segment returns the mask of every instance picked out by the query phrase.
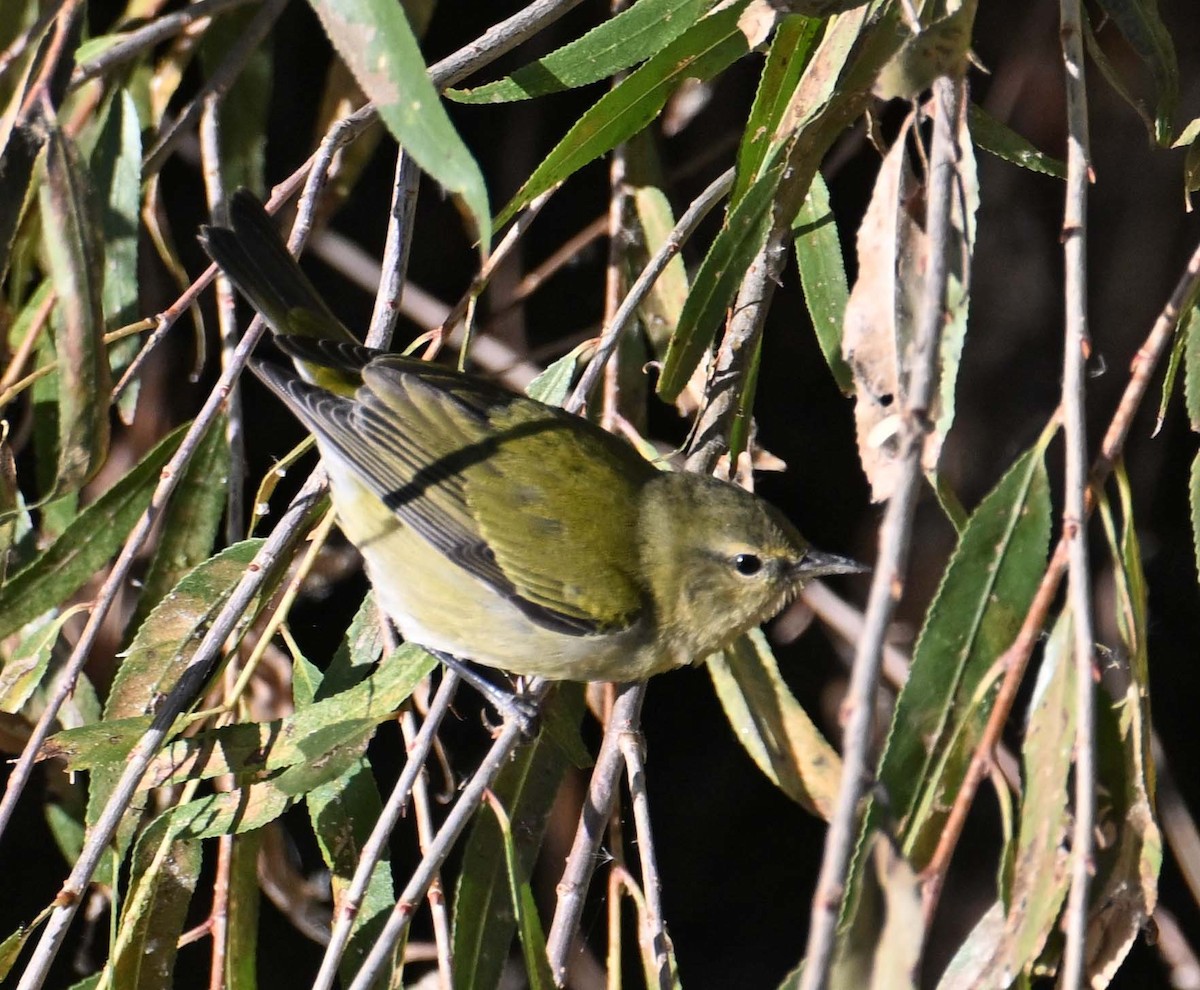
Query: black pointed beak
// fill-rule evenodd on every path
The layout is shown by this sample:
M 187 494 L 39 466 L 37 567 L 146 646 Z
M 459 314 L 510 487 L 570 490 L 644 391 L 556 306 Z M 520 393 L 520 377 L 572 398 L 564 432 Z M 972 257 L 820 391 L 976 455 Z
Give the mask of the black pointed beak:
M 793 565 L 793 572 L 796 577 L 806 579 L 830 575 L 868 572 L 870 568 L 848 558 L 810 549 L 799 562 Z

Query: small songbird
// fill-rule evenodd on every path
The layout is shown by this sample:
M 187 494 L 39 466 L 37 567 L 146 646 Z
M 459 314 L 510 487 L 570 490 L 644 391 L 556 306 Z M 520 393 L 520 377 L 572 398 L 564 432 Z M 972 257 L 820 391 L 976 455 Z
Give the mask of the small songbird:
M 324 459 L 340 527 L 361 552 L 381 606 L 406 639 L 454 661 L 469 660 L 512 673 L 560 680 L 635 680 L 707 657 L 780 610 L 810 577 L 863 570 L 851 561 L 814 550 L 782 514 L 754 494 L 710 477 L 658 470 L 625 441 L 583 419 L 473 376 L 361 346 L 329 310 L 291 257 L 269 217 L 253 195 L 241 190 L 230 199 L 230 228 L 205 227 L 200 238 L 209 254 L 270 325 L 296 369 L 259 361 L 252 367 L 313 434 Z

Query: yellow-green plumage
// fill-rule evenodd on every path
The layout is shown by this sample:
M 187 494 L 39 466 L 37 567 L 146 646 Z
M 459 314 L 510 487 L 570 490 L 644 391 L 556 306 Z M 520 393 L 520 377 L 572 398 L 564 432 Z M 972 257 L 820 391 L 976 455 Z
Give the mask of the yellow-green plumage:
M 271 363 L 254 367 L 313 433 L 325 459 L 341 528 L 362 553 L 380 602 L 406 639 L 455 656 L 521 674 L 573 680 L 631 680 L 704 658 L 777 611 L 810 575 L 858 570 L 848 561 L 813 551 L 788 521 L 764 501 L 730 484 L 694 475 L 659 472 L 623 441 L 587 421 L 471 376 L 360 346 L 320 301 L 254 199 L 240 192 L 231 203 L 232 230 L 208 227 L 202 237 L 210 254 L 270 323 L 301 374 Z

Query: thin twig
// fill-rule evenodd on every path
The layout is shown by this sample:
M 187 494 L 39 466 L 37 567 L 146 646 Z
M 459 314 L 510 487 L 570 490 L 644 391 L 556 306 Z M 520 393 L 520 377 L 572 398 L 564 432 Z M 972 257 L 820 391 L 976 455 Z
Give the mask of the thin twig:
M 1169 975 L 1169 985 L 1177 990 L 1200 990 L 1200 960 L 1194 947 L 1189 944 L 1187 936 L 1174 915 L 1159 905 L 1154 912 L 1153 921 L 1157 930 L 1156 947 Z
M 414 224 L 420 173 L 411 155 L 402 149 L 398 152 L 388 226 L 374 307 L 365 342 L 367 346 L 386 350 L 390 347 L 400 310 L 400 303 L 404 290 Z
M 576 937 L 591 876 L 597 863 L 597 855 L 615 798 L 623 761 L 620 744 L 621 736 L 638 726 L 646 688 L 645 681 L 621 685 L 592 773 L 588 791 L 571 850 L 566 861 L 563 874 L 557 886 L 557 907 L 547 940 L 547 953 L 552 972 L 560 986 L 565 983 L 570 953 Z
M 190 129 L 201 113 L 205 100 L 210 96 L 220 96 L 227 92 L 249 60 L 258 49 L 285 8 L 288 0 L 266 0 L 218 66 L 197 93 L 165 130 L 161 132 L 158 140 L 143 160 L 142 179 L 152 176 L 160 170 L 182 136 Z
M 446 910 L 445 892 L 442 888 L 442 872 L 435 873 L 424 898 L 430 903 L 430 913 L 433 918 L 433 940 L 438 952 L 438 971 L 442 980 L 442 990 L 449 990 L 454 984 L 454 958 L 450 936 L 450 912 Z M 413 808 L 416 812 L 416 840 L 423 856 L 428 851 L 433 840 L 433 819 L 430 809 L 430 788 L 426 785 L 425 774 L 419 773 L 413 783 Z M 401 730 L 404 735 L 404 746 L 411 751 L 416 743 L 416 720 L 411 708 L 400 715 Z
M 375 985 L 387 966 L 395 947 L 406 932 L 419 902 L 459 837 L 466 828 L 494 780 L 522 739 L 522 726 L 518 719 L 510 717 L 505 720 L 498 737 L 474 774 L 462 790 L 457 801 L 410 878 L 378 938 L 348 990 L 368 990 Z M 541 703 L 549 684 L 539 679 L 531 683 L 529 691 L 534 703 Z M 331 984 L 314 984 L 314 990 Z
M 303 165 L 275 187 L 265 206 L 267 212 L 274 213 L 304 186 L 301 202 L 288 242 L 294 254 L 306 240 L 310 231 L 317 196 L 326 182 L 334 157 L 340 149 L 360 135 L 378 119 L 374 108 L 368 104 L 332 124 L 318 148 Z M 115 402 L 141 370 L 145 361 L 181 316 L 191 307 L 216 276 L 219 268 L 211 263 L 168 309 L 159 314 L 155 327 L 114 388 L 112 397 Z
M 798 599 L 810 609 L 824 625 L 846 643 L 852 645 L 856 644 L 862 636 L 864 619 L 862 611 L 835 594 L 823 581 L 812 581 L 804 586 Z M 898 691 L 907 681 L 911 657 L 894 645 L 885 641 L 883 646 L 882 671 L 891 686 Z
M 231 382 L 226 405 L 226 443 L 229 453 L 225 522 L 225 542 L 228 546 L 240 539 L 246 531 L 245 512 L 245 487 L 246 467 L 240 377 Z M 229 900 L 235 835 L 219 836 L 209 927 L 211 941 L 210 990 L 220 990 L 224 986 L 229 940 Z M 211 94 L 205 101 L 199 127 L 201 167 L 210 214 L 218 224 L 226 220 L 226 198 L 222 174 L 220 147 L 220 98 Z M 228 369 L 236 349 L 238 333 L 235 299 L 229 279 L 221 273 L 215 282 L 222 368 Z M 225 671 L 226 705 L 230 702 L 228 690 L 235 682 L 229 678 L 233 665 Z
M 657 865 L 646 785 L 642 735 L 640 731 L 621 732 L 619 742 L 624 759 L 629 786 L 641 868 L 641 882 L 646 904 L 645 939 L 651 952 L 660 990 L 670 990 L 673 984 L 670 962 L 670 940 L 666 928 L 662 905 L 662 884 Z
M 382 857 L 395 823 L 406 810 L 413 787 L 423 768 L 441 723 L 451 704 L 459 681 L 458 674 L 444 668 L 442 680 L 430 706 L 420 730 L 410 744 L 405 765 L 363 848 L 350 883 L 338 904 L 336 921 L 312 990 L 327 990 L 331 987 L 363 902 L 373 870 Z
M 524 274 L 509 295 L 504 309 L 492 313 L 494 317 L 525 301 L 560 270 L 570 264 L 589 246 L 608 232 L 608 218 L 602 215 L 596 217 L 575 234 L 563 241 L 546 259 Z
M 1177 785 L 1164 749 L 1158 735 L 1153 733 L 1153 757 L 1156 774 L 1155 804 L 1159 822 L 1168 844 L 1194 902 L 1200 905 L 1200 831 Z
M 433 340 L 425 356 L 427 360 L 436 355 L 446 340 L 450 339 L 457 327 L 462 322 L 486 287 L 497 268 L 508 256 L 561 183 L 559 183 L 530 202 L 509 228 L 503 238 L 483 264 L 468 288 L 451 309 L 445 320 L 434 332 Z
M 686 462 L 687 470 L 711 474 L 723 454 L 732 451 L 737 420 L 745 408 L 745 393 L 751 381 L 750 369 L 756 364 L 764 325 L 774 290 L 780 279 L 790 227 L 780 219 L 775 223 L 763 247 L 753 260 L 740 285 L 732 314 L 713 361 L 706 392 L 707 400 L 696 421 L 691 447 Z
M 245 434 L 240 377 L 230 384 L 226 406 L 226 439 L 230 460 L 227 484 L 225 539 L 227 545 L 241 539 L 246 532 L 245 507 L 245 480 L 247 472 L 244 438 Z M 210 215 L 215 223 L 225 224 L 227 206 L 220 152 L 220 99 L 213 94 L 205 102 L 200 124 L 201 163 Z M 217 276 L 215 285 L 222 368 L 228 369 L 237 345 L 239 330 L 237 324 L 235 294 L 229 279 L 222 273 Z
M 1075 798 L 1071 856 L 1071 884 L 1064 924 L 1066 939 L 1061 986 L 1069 990 L 1083 986 L 1089 883 L 1092 867 L 1093 833 L 1095 822 L 1095 737 L 1093 689 L 1094 640 L 1091 579 L 1086 532 L 1087 447 L 1085 409 L 1085 358 L 1090 345 L 1088 340 L 1086 258 L 1086 210 L 1090 161 L 1080 0 L 1062 0 L 1060 11 L 1060 38 L 1065 66 L 1068 141 L 1066 194 L 1062 237 L 1064 254 L 1064 364 L 1062 388 L 1065 442 L 1065 475 L 1063 533 L 1068 555 L 1068 597 L 1073 621 L 1076 682 Z
M 438 965 L 443 990 L 449 990 L 453 986 L 452 947 L 450 923 L 440 871 L 434 873 L 426 896 L 433 921 Z M 412 793 L 420 851 L 423 855 L 427 853 L 434 835 L 430 798 L 425 774 L 419 771 L 413 780 Z M 410 706 L 401 715 L 400 721 L 407 751 L 413 753 L 417 744 L 418 735 L 415 716 Z
M 197 0 L 181 10 L 158 17 L 149 23 L 127 33 L 122 39 L 93 58 L 76 66 L 70 81 L 70 88 L 74 89 L 135 57 L 144 51 L 182 32 L 197 22 L 251 2 L 251 0 Z
M 486 66 L 548 26 L 571 10 L 582 0 L 535 0 L 507 19 L 496 24 L 474 41 L 431 66 L 429 76 L 437 89 L 445 89 Z
M 735 170 L 729 169 L 716 178 L 689 206 L 658 250 L 641 272 L 614 315 L 611 322 L 603 331 L 595 354 L 565 406 L 569 411 L 577 411 L 583 407 L 623 333 L 640 305 L 671 260 L 675 257 L 703 219 L 732 188 Z
M 846 723 L 841 786 L 827 837 L 813 904 L 801 990 L 819 990 L 826 985 L 833 952 L 837 913 L 845 888 L 850 857 L 858 827 L 859 804 L 871 775 L 868 762 L 875 697 L 887 628 L 903 587 L 913 519 L 921 478 L 921 454 L 928 427 L 928 410 L 933 397 L 937 355 L 944 317 L 950 215 L 959 150 L 957 140 L 964 84 L 961 78 L 942 77 L 933 85 L 936 104 L 927 202 L 929 262 L 914 339 L 910 377 L 901 412 L 902 458 L 898 482 L 881 524 L 879 553 L 867 604 L 863 634 L 859 641 L 843 711 Z

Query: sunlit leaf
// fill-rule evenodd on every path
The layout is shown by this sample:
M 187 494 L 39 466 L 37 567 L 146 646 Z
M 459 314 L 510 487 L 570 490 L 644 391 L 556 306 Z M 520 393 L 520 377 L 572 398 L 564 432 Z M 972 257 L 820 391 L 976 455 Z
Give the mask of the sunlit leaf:
M 1030 170 L 1062 179 L 1066 178 L 1066 164 L 1036 149 L 1031 143 L 974 103 L 968 105 L 968 125 L 972 139 L 978 147 L 1004 160 Z
M 105 710 L 106 719 L 113 720 L 138 715 L 153 709 L 155 700 L 169 692 L 201 643 L 211 623 L 222 610 L 228 597 L 261 546 L 261 540 L 251 540 L 233 545 L 192 569 L 150 613 L 138 630 L 113 680 Z
M 98 470 L 107 454 L 110 430 L 108 408 L 111 383 L 106 349 L 103 343 L 104 321 L 102 294 L 105 265 L 105 248 L 96 206 L 88 190 L 89 179 L 71 140 L 56 128 L 51 130 L 45 156 L 45 182 L 40 191 L 44 243 L 49 263 L 49 272 L 58 301 L 53 322 L 58 363 L 58 463 L 55 491 L 60 493 L 78 488 Z
M 710 79 L 748 52 L 747 40 L 737 22 L 748 0 L 737 0 L 733 4 L 705 17 L 626 77 L 584 114 L 540 164 L 496 218 L 496 227 L 503 226 L 525 205 L 646 126 L 659 114 L 669 97 L 685 79 Z
M 1067 846 L 1071 823 L 1068 802 L 1076 723 L 1076 682 L 1073 652 L 1073 627 L 1069 611 L 1060 616 L 1046 645 L 1033 696 L 1023 748 L 1024 780 L 1019 831 L 1013 862 L 1005 925 L 994 943 L 994 952 L 977 985 L 1006 985 L 1015 974 L 1030 971 L 1054 926 L 1070 885 L 1070 859 Z
M 519 69 L 502 79 L 473 88 L 446 91 L 448 97 L 462 103 L 497 103 L 532 98 L 599 81 L 654 55 L 694 23 L 705 10 L 713 5 L 714 0 L 638 0 L 579 38 Z
M 772 220 L 771 207 L 783 173 L 783 165 L 777 165 L 756 181 L 729 215 L 692 280 L 689 294 L 665 358 L 657 387 L 658 395 L 666 401 L 674 401 L 686 385 L 709 347 L 750 264 L 765 242 Z
M 193 841 L 168 842 L 163 848 L 151 841 L 138 843 L 134 852 L 129 894 L 124 901 L 120 924 L 121 938 L 116 956 L 109 962 L 113 969 L 112 984 L 121 987 L 167 988 L 174 985 L 174 968 L 179 939 L 187 919 L 188 909 L 199 878 L 201 863 L 200 843 Z
M 970 45 L 978 0 L 942 0 L 942 2 L 923 5 L 921 23 L 914 28 L 897 53 L 881 70 L 875 84 L 875 94 L 885 99 L 899 98 L 912 99 L 928 88 L 939 75 L 961 73 Z
M 852 372 L 842 355 L 842 336 L 845 310 L 849 295 L 842 251 L 835 218 L 831 210 L 827 188 L 819 173 L 814 176 L 808 195 L 793 224 L 792 233 L 797 265 L 805 300 L 819 345 L 837 385 L 846 395 L 853 392 Z
M 187 428 L 182 426 L 164 439 L 122 479 L 79 514 L 65 532 L 42 554 L 0 586 L 0 638 L 8 635 L 58 603 L 66 601 L 113 556 L 149 503 L 163 466 L 174 452 Z
M 736 736 L 763 773 L 786 794 L 808 810 L 828 820 L 835 805 L 841 777 L 841 760 L 791 693 L 781 675 L 772 652 L 761 630 L 753 630 L 724 652 L 712 655 L 706 663 L 715 689 Z
M 426 64 L 401 6 L 392 0 L 310 0 L 336 51 L 351 69 L 364 92 L 374 101 L 391 134 L 432 178 L 446 189 L 461 196 L 473 216 L 483 247 L 490 245 L 491 223 L 486 186 L 479 167 L 455 130 L 428 75 Z

